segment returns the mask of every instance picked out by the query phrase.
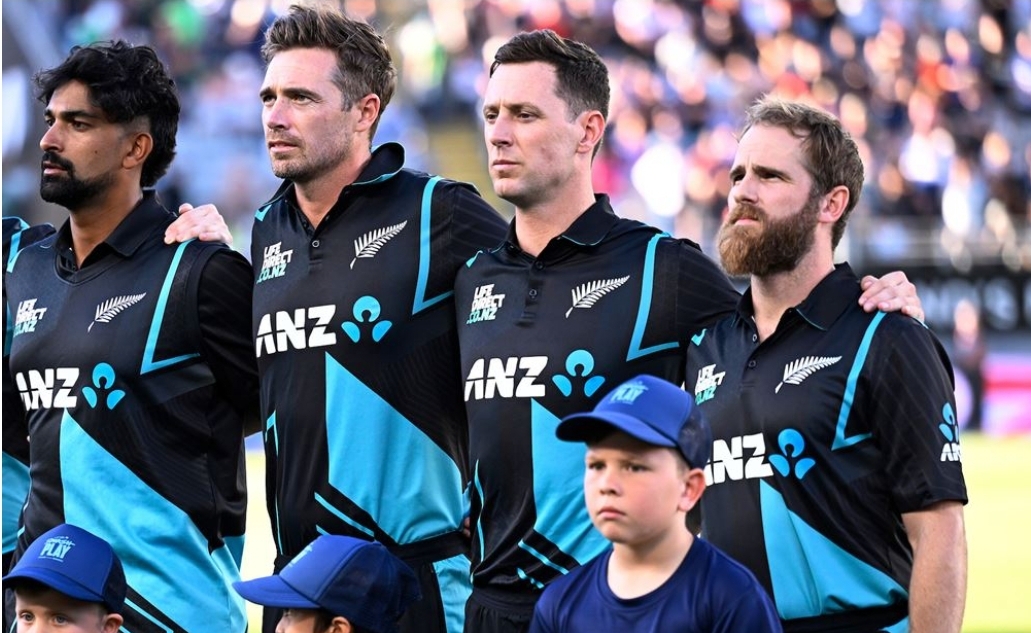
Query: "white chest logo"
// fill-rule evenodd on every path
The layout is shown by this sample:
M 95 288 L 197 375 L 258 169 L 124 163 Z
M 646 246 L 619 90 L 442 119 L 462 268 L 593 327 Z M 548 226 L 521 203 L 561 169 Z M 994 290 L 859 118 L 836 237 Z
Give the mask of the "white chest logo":
M 629 275 L 624 277 L 605 280 L 599 280 L 583 284 L 575 288 L 571 291 L 572 295 L 572 306 L 565 314 L 567 319 L 574 309 L 588 309 L 594 306 L 596 302 L 609 293 L 623 285 L 630 279 Z
M 368 232 L 354 242 L 355 256 L 350 265 L 352 270 L 358 258 L 373 258 L 386 243 L 398 234 L 405 228 L 407 221 L 392 226 L 384 227 Z
M 807 356 L 788 363 L 784 369 L 783 380 L 776 386 L 775 393 L 779 393 L 780 389 L 785 383 L 789 384 L 798 385 L 803 381 L 814 373 L 820 370 L 833 365 L 840 361 L 841 356 L 833 357 L 821 357 Z
M 142 300 L 146 296 L 146 292 L 141 294 L 119 296 L 110 298 L 97 306 L 94 319 L 87 328 L 88 333 L 96 323 L 110 323 L 118 314 Z

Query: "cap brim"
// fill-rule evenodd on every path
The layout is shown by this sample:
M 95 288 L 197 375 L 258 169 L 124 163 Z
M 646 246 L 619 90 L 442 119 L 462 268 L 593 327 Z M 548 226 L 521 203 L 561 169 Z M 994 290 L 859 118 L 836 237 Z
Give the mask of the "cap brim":
M 608 430 L 618 430 L 646 443 L 658 446 L 676 448 L 677 444 L 671 439 L 663 435 L 637 418 L 629 415 L 609 411 L 601 413 L 594 412 L 573 414 L 564 418 L 556 428 L 556 436 L 561 440 L 575 442 L 587 442 L 599 439 Z
M 318 609 L 322 607 L 299 593 L 278 575 L 244 581 L 237 581 L 233 583 L 234 589 L 245 599 L 253 603 L 264 606 L 282 608 L 297 608 Z
M 72 598 L 88 602 L 106 603 L 104 597 L 64 575 L 49 569 L 26 567 L 3 577 L 2 581 L 4 588 L 16 588 L 19 581 L 25 579 L 32 580 L 40 583 Z

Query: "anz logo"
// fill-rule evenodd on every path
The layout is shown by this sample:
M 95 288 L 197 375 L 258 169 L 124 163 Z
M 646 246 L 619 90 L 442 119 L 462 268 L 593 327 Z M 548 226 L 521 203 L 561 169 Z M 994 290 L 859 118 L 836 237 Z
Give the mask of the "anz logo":
M 728 440 L 718 439 L 714 441 L 712 459 L 705 469 L 706 483 L 710 485 L 723 483 L 729 480 L 734 481 L 757 479 L 771 477 L 775 473 L 786 479 L 794 478 L 800 481 L 818 464 L 807 450 L 804 436 L 795 429 L 787 428 L 778 433 L 777 442 L 780 451 L 768 454 L 763 434 L 759 433 L 733 437 Z
M 42 409 L 61 408 L 74 408 L 77 403 L 77 396 L 72 394 L 79 377 L 80 371 L 78 367 L 59 367 L 15 373 L 15 379 L 16 385 L 22 399 L 25 409 L 29 411 Z
M 474 362 L 465 381 L 465 401 L 499 398 L 542 398 L 546 392 L 545 384 L 538 381 L 548 363 L 548 356 L 532 356 L 528 357 L 518 357 L 479 359 Z
M 710 485 L 722 483 L 728 480 L 756 479 L 769 477 L 773 475 L 772 467 L 765 461 L 766 449 L 763 434 L 758 433 L 749 435 L 732 437 L 728 440 L 716 439 L 713 444 L 712 459 L 704 470 L 707 484 Z
M 331 304 L 296 309 L 291 312 L 280 311 L 262 316 L 259 322 L 255 341 L 257 357 L 293 349 L 301 349 L 323 347 L 335 345 L 337 341 L 337 334 L 328 329 L 336 311 L 336 306 Z
M 543 375 L 550 359 L 546 356 L 537 356 L 479 359 L 474 362 L 465 380 L 465 401 L 499 398 L 544 398 L 549 381 L 564 397 L 585 396 L 591 398 L 607 383 L 607 377 L 595 373 L 595 360 L 590 352 L 579 348 L 566 357 L 564 364 L 565 373 L 556 373 L 548 378 Z

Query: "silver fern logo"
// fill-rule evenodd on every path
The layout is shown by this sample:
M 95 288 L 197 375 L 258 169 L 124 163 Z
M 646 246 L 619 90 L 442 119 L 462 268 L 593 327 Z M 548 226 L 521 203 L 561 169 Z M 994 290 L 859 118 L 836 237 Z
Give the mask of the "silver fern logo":
M 386 243 L 398 234 L 405 228 L 407 221 L 391 226 L 381 228 L 370 232 L 361 237 L 354 242 L 355 250 L 355 257 L 350 264 L 350 268 L 353 268 L 357 260 L 361 258 L 373 258 Z
M 784 371 L 783 380 L 776 386 L 775 393 L 779 393 L 780 389 L 785 383 L 794 385 L 798 385 L 803 381 L 814 373 L 820 370 L 833 365 L 841 359 L 841 356 L 833 357 L 822 357 L 808 356 L 797 359 L 786 365 Z
M 88 328 L 88 333 L 96 323 L 110 323 L 118 314 L 142 300 L 146 295 L 146 293 L 132 295 L 125 295 L 111 298 L 98 305 L 96 309 L 95 319 L 91 323 Z
M 599 280 L 583 284 L 572 290 L 572 307 L 564 314 L 567 319 L 574 309 L 588 309 L 594 306 L 596 302 L 609 293 L 620 287 L 630 279 L 629 275 L 624 277 L 605 280 Z

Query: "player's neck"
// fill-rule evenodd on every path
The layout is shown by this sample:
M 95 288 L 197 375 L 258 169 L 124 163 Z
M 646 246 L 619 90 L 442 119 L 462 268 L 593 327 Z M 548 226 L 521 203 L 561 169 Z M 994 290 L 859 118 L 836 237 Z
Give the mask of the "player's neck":
M 682 516 L 678 528 L 669 530 L 660 537 L 646 543 L 630 544 L 614 544 L 608 567 L 607 582 L 610 589 L 617 596 L 624 599 L 636 598 L 655 591 L 671 578 L 682 563 L 695 540 L 686 527 Z
M 774 333 L 784 313 L 789 309 L 802 303 L 819 283 L 823 279 L 835 269 L 831 257 L 814 257 L 806 256 L 794 269 L 780 273 L 751 277 L 751 291 L 755 322 L 760 340 L 764 340 Z
M 524 208 L 516 207 L 515 212 L 515 231 L 520 248 L 525 252 L 535 257 L 539 255 L 551 240 L 561 235 L 596 201 L 591 187 L 570 187 L 567 194 Z
M 143 192 L 137 182 L 137 187 L 112 187 L 105 194 L 89 204 L 69 211 L 69 223 L 76 263 L 80 266 L 96 246 L 103 242 L 136 207 L 143 198 Z
M 371 159 L 371 150 L 366 150 L 354 153 L 330 171 L 314 179 L 303 182 L 294 182 L 295 195 L 300 209 L 313 227 L 317 227 L 339 200 L 343 189 L 356 181 Z

